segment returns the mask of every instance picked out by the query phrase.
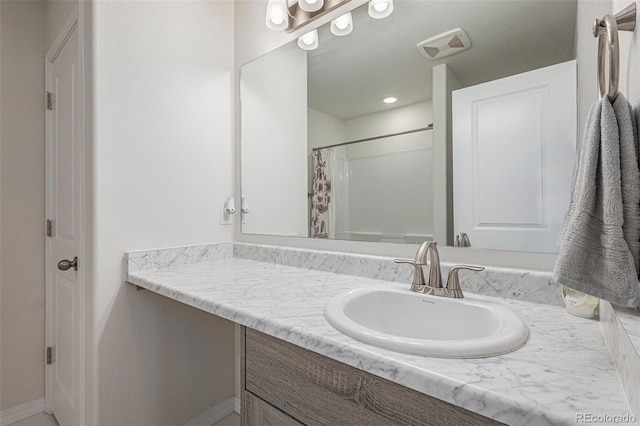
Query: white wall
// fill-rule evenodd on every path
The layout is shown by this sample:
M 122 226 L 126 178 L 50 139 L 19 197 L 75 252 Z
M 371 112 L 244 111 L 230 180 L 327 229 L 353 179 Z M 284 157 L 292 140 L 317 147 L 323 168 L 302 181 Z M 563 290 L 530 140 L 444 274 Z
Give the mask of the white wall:
M 307 154 L 307 53 L 295 44 L 288 44 L 276 50 L 273 54 L 261 57 L 246 65 L 242 70 L 241 93 L 242 112 L 241 117 L 241 132 L 244 143 L 242 153 L 242 197 L 247 198 L 250 204 L 250 212 L 242 226 L 244 232 L 279 235 L 308 236 L 307 164 L 304 160 Z
M 0 411 L 39 399 L 44 397 L 45 296 L 44 255 L 45 185 L 44 83 L 45 27 L 45 3 L 41 1 L 1 1 L 0 6 L 0 61 L 1 65 L 0 96 L 2 103 L 0 120 L 0 246 Z
M 353 118 L 345 121 L 345 125 L 346 137 L 348 141 L 357 140 L 387 134 L 396 133 L 428 126 L 433 123 L 433 104 L 430 100 L 401 107 L 393 108 L 383 111 Z
M 342 143 L 347 141 L 346 136 L 345 122 L 337 118 L 312 108 L 308 108 L 308 128 L 307 132 L 308 142 L 307 148 L 309 153 L 315 148 L 330 145 Z
M 137 291 L 123 280 L 123 253 L 131 250 L 231 240 L 231 227 L 219 225 L 219 203 L 232 194 L 233 30 L 234 3 L 230 1 L 187 2 L 155 1 L 93 2 L 91 12 L 89 76 L 92 86 L 90 115 L 93 119 L 91 140 L 90 215 L 93 230 L 91 259 L 93 304 L 92 330 L 95 355 L 92 378 L 96 404 L 91 423 L 105 425 L 183 424 L 219 402 L 233 396 L 233 327 L 231 323 L 149 292 Z

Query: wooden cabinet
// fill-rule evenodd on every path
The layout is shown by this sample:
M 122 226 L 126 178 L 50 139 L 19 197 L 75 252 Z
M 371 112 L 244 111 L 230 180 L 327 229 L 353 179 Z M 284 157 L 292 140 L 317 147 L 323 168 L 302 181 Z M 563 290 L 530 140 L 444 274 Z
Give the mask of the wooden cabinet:
M 242 366 L 242 425 L 249 425 L 383 425 L 402 425 L 465 426 L 500 425 L 500 423 L 477 414 L 386 380 L 318 354 L 256 331 L 242 327 Z

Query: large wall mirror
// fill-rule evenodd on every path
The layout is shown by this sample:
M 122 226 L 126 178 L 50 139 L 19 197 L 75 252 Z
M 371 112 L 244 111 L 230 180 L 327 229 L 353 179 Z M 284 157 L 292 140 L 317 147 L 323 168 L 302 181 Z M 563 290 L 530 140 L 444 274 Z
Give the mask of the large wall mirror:
M 242 233 L 378 242 L 417 243 L 428 240 L 447 245 L 470 243 L 472 248 L 480 248 L 555 253 L 558 249 L 558 236 L 569 201 L 576 136 L 576 78 L 575 47 L 576 1 L 397 1 L 392 15 L 384 19 L 371 19 L 364 4 L 352 11 L 353 30 L 348 36 L 334 36 L 328 24 L 318 29 L 319 47 L 303 51 L 295 40 L 241 67 L 241 193 L 250 212 L 242 215 Z

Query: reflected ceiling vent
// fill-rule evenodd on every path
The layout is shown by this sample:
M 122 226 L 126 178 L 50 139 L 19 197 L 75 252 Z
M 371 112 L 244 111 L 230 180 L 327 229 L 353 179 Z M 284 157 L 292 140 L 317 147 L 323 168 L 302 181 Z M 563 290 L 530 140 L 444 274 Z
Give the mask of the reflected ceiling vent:
M 464 30 L 460 28 L 457 28 L 438 35 L 421 42 L 417 44 L 417 48 L 422 56 L 431 61 L 437 60 L 465 51 L 471 47 L 471 43 L 470 39 Z

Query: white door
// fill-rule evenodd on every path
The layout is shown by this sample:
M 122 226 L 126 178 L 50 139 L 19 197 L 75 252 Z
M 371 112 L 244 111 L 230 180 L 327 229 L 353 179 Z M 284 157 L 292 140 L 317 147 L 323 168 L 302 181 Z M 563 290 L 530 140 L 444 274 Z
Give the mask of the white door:
M 53 348 L 47 367 L 47 410 L 53 413 L 62 426 L 84 424 L 84 337 L 84 284 L 82 247 L 83 217 L 82 117 L 81 113 L 82 97 L 81 70 L 79 58 L 79 38 L 76 18 L 71 20 L 46 57 L 47 89 L 47 217 L 51 223 L 47 231 L 47 346 Z
M 570 61 L 529 72 L 458 90 L 453 93 L 453 165 L 454 187 L 454 233 L 466 232 L 469 236 L 472 246 L 482 248 L 558 253 L 558 234 L 570 201 L 570 190 L 576 142 L 576 62 Z

